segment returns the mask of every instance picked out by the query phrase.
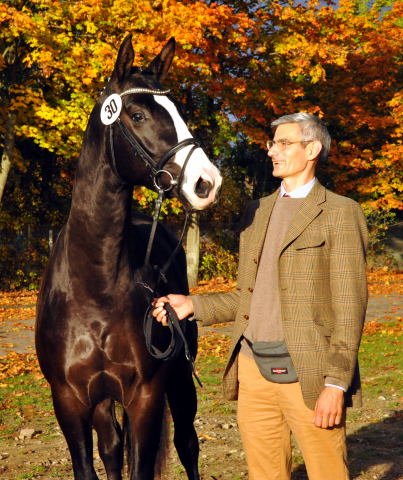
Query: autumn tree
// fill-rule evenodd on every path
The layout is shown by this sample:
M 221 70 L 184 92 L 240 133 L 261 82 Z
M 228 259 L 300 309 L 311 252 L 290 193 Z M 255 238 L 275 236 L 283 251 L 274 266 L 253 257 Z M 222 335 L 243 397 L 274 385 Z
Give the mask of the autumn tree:
M 402 97 L 399 79 L 401 67 L 401 2 L 383 1 L 370 4 L 355 0 L 341 0 L 337 6 L 313 0 L 304 4 L 276 1 L 261 5 L 253 11 L 258 34 L 253 40 L 257 54 L 247 59 L 242 72 L 239 91 L 227 89 L 226 101 L 231 104 L 237 127 L 243 131 L 249 139 L 263 146 L 268 132 L 268 122 L 279 115 L 302 110 L 323 116 L 326 120 L 334 140 L 329 170 L 335 188 L 338 192 L 352 196 L 361 202 L 366 209 L 401 209 L 400 193 L 402 189 L 400 172 L 402 153 Z M 256 2 L 247 2 L 251 11 Z
M 212 76 L 217 74 L 219 68 L 215 60 L 217 53 L 232 45 L 242 51 L 248 48 L 244 33 L 254 25 L 245 14 L 234 12 L 230 6 L 200 2 L 152 1 L 125 2 L 117 0 L 109 2 L 90 0 L 71 2 L 48 0 L 0 2 L 0 21 L 4 40 L 24 45 L 17 59 L 22 73 L 6 81 L 5 96 L 12 97 L 5 112 L 15 112 L 16 121 L 9 129 L 17 139 L 32 140 L 42 149 L 52 154 L 55 161 L 61 165 L 60 178 L 70 177 L 71 168 L 78 156 L 83 132 L 89 114 L 112 69 L 117 48 L 126 33 L 132 31 L 137 64 L 145 64 L 150 60 L 170 36 L 175 36 L 178 47 L 177 56 L 170 80 L 174 96 L 185 102 L 192 115 L 190 123 L 206 143 L 205 148 L 209 153 L 217 148 L 216 135 L 223 123 L 229 124 L 228 118 L 220 115 L 221 104 L 209 95 L 209 83 Z M 138 203 L 146 207 L 153 194 L 139 190 L 134 194 Z M 0 127 L 5 146 L 7 122 L 2 117 Z M 7 58 L 3 56 L 1 67 L 3 75 L 8 70 Z M 174 202 L 165 207 L 174 211 L 177 207 Z M 21 170 L 20 166 L 14 161 L 14 171 Z M 14 160 L 20 154 L 14 148 Z M 12 143 L 5 152 L 13 150 Z
M 354 0 L 341 0 L 336 6 L 333 2 L 311 1 L 302 3 L 275 1 L 264 3 L 249 1 L 232 3 L 252 18 L 256 28 L 250 32 L 249 39 L 254 46 L 249 56 L 241 56 L 237 63 L 231 55 L 222 59 L 222 66 L 226 73 L 221 79 L 225 92 L 225 103 L 233 116 L 233 127 L 243 133 L 244 152 L 233 150 L 230 160 L 248 171 L 247 164 L 241 162 L 253 156 L 253 142 L 264 150 L 265 139 L 271 134 L 269 124 L 272 119 L 284 114 L 300 111 L 307 111 L 324 117 L 334 140 L 328 164 L 320 167 L 318 173 L 322 182 L 342 194 L 350 196 L 361 203 L 375 237 L 385 228 L 397 211 L 402 209 L 401 195 L 402 189 L 402 100 L 400 74 L 402 63 L 402 48 L 401 31 L 402 3 L 394 1 L 365 2 Z M 268 182 L 261 156 L 255 154 L 255 169 L 248 168 L 255 197 L 272 190 L 273 182 Z M 232 75 L 238 78 L 238 87 L 234 89 L 226 85 Z
M 321 179 L 329 186 L 360 201 L 369 219 L 401 209 L 400 192 L 402 102 L 398 76 L 401 65 L 401 3 L 390 0 L 379 0 L 368 4 L 360 0 L 340 0 L 337 5 L 316 0 L 300 3 L 292 0 L 264 2 L 234 0 L 230 2 L 159 0 L 137 2 L 89 0 L 72 1 L 52 0 L 8 0 L 0 2 L 0 84 L 3 108 L 0 113 L 3 185 L 10 165 L 13 181 L 32 172 L 28 169 L 29 148 L 22 153 L 22 146 L 33 142 L 46 153 L 37 171 L 45 171 L 42 164 L 49 161 L 55 166 L 52 187 L 61 200 L 68 197 L 84 129 L 90 112 L 111 71 L 118 46 L 128 32 L 132 32 L 137 65 L 146 64 L 172 35 L 176 38 L 178 49 L 168 84 L 174 96 L 183 102 L 195 134 L 200 137 L 209 155 L 216 158 L 226 177 L 222 202 L 209 216 L 201 219 L 204 228 L 232 232 L 237 212 L 248 198 L 270 192 L 275 186 L 270 174 L 270 163 L 266 161 L 265 141 L 270 134 L 269 121 L 283 114 L 303 110 L 323 116 L 328 123 L 334 141 L 329 163 L 321 168 Z M 141 188 L 135 192 L 134 199 L 142 208 L 149 208 L 154 194 Z M 167 212 L 179 212 L 180 204 L 172 202 L 163 206 Z M 25 193 L 13 186 L 5 194 L 14 198 Z M 3 202 L 3 212 L 12 208 Z M 43 211 L 53 207 L 43 204 Z

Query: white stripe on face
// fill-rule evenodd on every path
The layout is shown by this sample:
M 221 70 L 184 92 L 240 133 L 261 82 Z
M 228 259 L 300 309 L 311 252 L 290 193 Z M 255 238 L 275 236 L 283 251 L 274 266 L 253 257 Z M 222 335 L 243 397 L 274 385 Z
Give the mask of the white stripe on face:
M 200 210 L 206 208 L 214 202 L 217 190 L 221 186 L 222 179 L 217 168 L 211 163 L 205 153 L 201 148 L 197 148 L 192 154 L 185 170 L 181 187 L 181 193 L 188 201 L 193 208 Z M 165 108 L 170 115 L 174 124 L 179 142 L 188 138 L 193 138 L 186 125 L 173 102 L 165 96 L 159 95 L 154 95 L 155 101 Z M 200 198 L 195 192 L 196 186 L 200 179 L 210 183 L 213 187 L 210 192 L 207 198 Z M 182 169 L 186 158 L 193 145 L 182 148 L 174 157 L 174 162 Z

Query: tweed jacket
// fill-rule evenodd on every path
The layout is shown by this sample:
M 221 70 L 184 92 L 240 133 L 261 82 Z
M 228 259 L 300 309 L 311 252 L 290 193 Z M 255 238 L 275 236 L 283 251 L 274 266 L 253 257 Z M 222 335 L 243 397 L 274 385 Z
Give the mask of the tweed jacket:
M 337 380 L 339 385 L 348 389 L 345 401 L 346 406 L 361 404 L 360 380 L 357 357 L 367 303 L 366 263 L 367 229 L 365 219 L 360 206 L 351 199 L 335 194 L 316 182 L 310 193 L 304 200 L 292 221 L 283 241 L 278 258 L 281 317 L 285 340 L 298 375 L 305 403 L 313 410 L 317 399 L 324 386 L 325 376 Z M 224 373 L 224 397 L 231 400 L 237 399 L 238 389 L 238 355 L 243 332 L 248 324 L 251 301 L 260 258 L 271 213 L 279 193 L 278 189 L 274 194 L 252 202 L 247 207 L 241 223 L 237 287 L 235 291 L 226 293 L 212 293 L 192 296 L 196 318 L 204 325 L 234 321 L 229 357 Z

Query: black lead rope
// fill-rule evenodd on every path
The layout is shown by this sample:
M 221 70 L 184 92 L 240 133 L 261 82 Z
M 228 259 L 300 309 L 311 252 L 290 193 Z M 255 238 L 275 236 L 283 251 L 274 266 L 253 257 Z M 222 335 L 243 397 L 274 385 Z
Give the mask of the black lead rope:
M 167 348 L 163 351 L 157 348 L 153 343 L 152 339 L 153 325 L 156 321 L 152 314 L 154 307 L 150 304 L 145 312 L 143 324 L 143 330 L 145 339 L 146 347 L 151 356 L 159 360 L 167 361 L 178 356 L 183 348 L 187 362 L 188 360 L 193 375 L 200 387 L 203 386 L 195 370 L 194 359 L 190 352 L 187 340 L 181 327 L 179 319 L 175 311 L 169 303 L 165 303 L 164 307 L 167 313 L 168 327 L 170 334 L 170 342 Z M 157 294 L 161 280 L 167 284 L 166 274 L 174 259 L 179 251 L 189 218 L 190 212 L 186 210 L 184 225 L 179 239 L 177 245 L 162 268 L 158 269 L 158 276 L 155 290 L 147 285 L 141 284 L 152 293 L 154 298 L 158 296 Z M 164 191 L 160 189 L 153 216 L 153 222 L 147 247 L 145 261 L 145 265 L 149 265 L 151 252 L 154 241 L 158 219 L 164 194 Z
M 192 373 L 200 387 L 203 386 L 195 370 L 194 359 L 190 352 L 187 340 L 181 327 L 179 319 L 175 311 L 169 303 L 165 303 L 164 308 L 167 313 L 168 327 L 170 334 L 170 342 L 167 348 L 163 351 L 157 348 L 153 343 L 152 339 L 153 325 L 156 321 L 152 314 L 154 307 L 150 304 L 145 312 L 143 324 L 143 330 L 145 339 L 146 347 L 151 356 L 159 360 L 167 361 L 178 356 L 183 348 Z M 174 250 L 167 261 L 161 269 L 158 269 L 158 275 L 156 287 L 154 290 L 148 285 L 141 283 L 140 284 L 151 292 L 154 298 L 157 296 L 158 288 L 161 281 L 167 283 L 166 273 L 172 263 L 180 248 L 189 217 L 190 212 L 187 209 L 184 224 L 180 238 Z M 153 222 L 146 253 L 146 259 L 145 264 L 149 265 L 150 256 L 155 235 L 160 210 L 164 192 L 160 189 L 153 217 Z
M 145 265 L 150 265 L 150 261 L 151 251 L 153 246 L 158 220 L 161 209 L 162 204 L 164 195 L 164 191 L 161 189 L 159 189 L 154 211 L 153 216 L 153 220 L 152 224 L 146 252 L 145 261 Z
M 150 266 L 150 259 L 160 213 L 165 192 L 177 185 L 180 191 L 186 167 L 195 149 L 200 148 L 200 143 L 193 138 L 188 138 L 181 141 L 165 153 L 156 166 L 148 153 L 130 132 L 119 116 L 115 122 L 120 128 L 123 135 L 142 160 L 150 169 L 154 177 L 154 183 L 158 191 L 158 195 L 153 215 L 153 220 L 145 258 L 145 266 Z M 152 339 L 153 322 L 156 321 L 152 315 L 153 306 L 150 304 L 145 313 L 143 325 L 146 347 L 151 356 L 157 359 L 165 361 L 178 356 L 184 347 L 185 356 L 190 365 L 192 373 L 201 388 L 202 384 L 196 373 L 194 366 L 194 359 L 191 355 L 187 341 L 176 313 L 169 303 L 165 303 L 164 307 L 167 312 L 168 326 L 171 336 L 170 343 L 165 351 L 161 351 L 153 344 Z M 180 175 L 177 181 L 171 181 L 171 185 L 166 189 L 159 185 L 158 179 L 160 174 L 165 173 L 172 176 L 169 172 L 163 169 L 168 160 L 179 151 L 188 146 L 193 146 L 189 151 L 182 167 Z M 167 283 L 166 274 L 180 248 L 189 217 L 189 212 L 186 208 L 186 214 L 183 229 L 177 245 L 162 268 L 158 269 L 158 276 L 155 290 L 145 283 L 137 282 L 152 293 L 153 297 L 157 297 L 158 288 L 161 281 Z M 128 185 L 119 174 L 114 150 L 113 137 L 113 123 L 109 128 L 109 138 L 111 154 L 111 166 L 113 171 L 121 181 L 123 185 Z M 131 93 L 136 93 L 128 91 L 120 95 Z
M 147 350 L 154 358 L 165 361 L 177 357 L 181 352 L 183 347 L 185 352 L 185 356 L 190 365 L 192 374 L 201 388 L 203 385 L 195 370 L 194 363 L 194 359 L 190 352 L 189 347 L 178 317 L 175 311 L 169 303 L 165 303 L 164 307 L 167 313 L 168 325 L 171 335 L 171 339 L 167 348 L 163 352 L 152 343 L 152 334 L 154 318 L 152 315 L 153 306 L 151 304 L 147 309 L 144 320 L 144 332 Z

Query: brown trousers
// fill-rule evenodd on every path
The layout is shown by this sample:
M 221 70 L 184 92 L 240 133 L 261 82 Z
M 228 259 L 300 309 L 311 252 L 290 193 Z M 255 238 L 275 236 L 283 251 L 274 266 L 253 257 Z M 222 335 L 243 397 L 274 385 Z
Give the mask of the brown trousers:
M 248 465 L 249 480 L 289 480 L 291 476 L 291 432 L 292 432 L 302 452 L 308 474 L 310 480 L 349 480 L 346 456 L 345 425 L 329 429 L 318 428 L 312 423 L 313 413 L 304 403 L 299 383 L 285 384 L 272 383 L 262 377 L 254 360 L 240 353 L 238 374 L 239 380 L 238 423 Z

